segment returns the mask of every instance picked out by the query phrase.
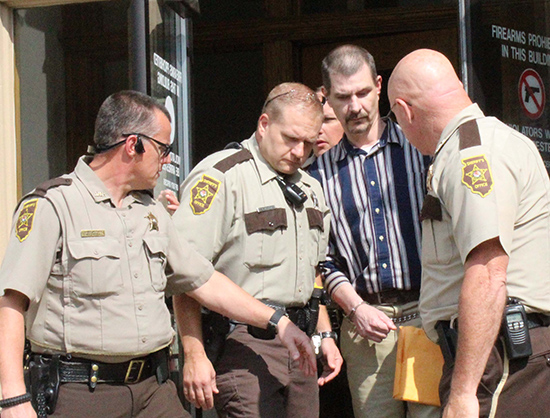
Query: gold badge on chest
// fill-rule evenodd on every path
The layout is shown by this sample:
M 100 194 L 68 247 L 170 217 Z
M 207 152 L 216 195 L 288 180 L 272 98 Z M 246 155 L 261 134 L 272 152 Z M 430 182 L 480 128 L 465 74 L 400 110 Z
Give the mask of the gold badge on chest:
M 152 212 L 149 212 L 147 216 L 144 217 L 149 220 L 149 225 L 150 231 L 159 231 L 158 219 L 156 217 Z

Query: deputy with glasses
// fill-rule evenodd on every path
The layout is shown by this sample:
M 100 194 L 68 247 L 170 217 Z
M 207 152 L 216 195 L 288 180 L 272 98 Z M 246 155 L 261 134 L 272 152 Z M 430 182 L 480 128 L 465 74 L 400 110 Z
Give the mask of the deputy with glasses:
M 314 333 L 317 322 L 315 313 L 319 305 L 318 290 L 314 293 L 317 264 L 324 259 L 329 229 L 329 214 L 319 183 L 300 168 L 310 153 L 319 133 L 323 117 L 321 103 L 311 89 L 299 83 L 282 83 L 270 92 L 258 120 L 256 132 L 236 148 L 217 152 L 199 163 L 184 182 L 180 205 L 173 218 L 180 235 L 186 239 L 219 270 L 253 296 L 276 308 L 281 315 L 287 315 L 309 334 Z M 222 323 L 212 335 L 205 335 L 209 352 L 215 341 L 221 341 L 218 352 L 211 356 L 217 375 L 217 382 L 211 365 L 205 358 L 200 338 L 199 324 L 188 328 L 184 343 L 186 354 L 186 395 L 198 405 L 211 407 L 214 392 L 217 412 L 224 417 L 319 417 L 317 378 L 302 374 L 277 335 L 261 335 L 248 326 L 248 322 L 229 316 L 231 320 L 213 322 Z M 323 384 L 339 372 L 342 361 L 325 311 L 317 327 L 322 339 L 321 344 L 328 365 L 318 383 Z M 196 310 L 186 309 L 188 318 L 197 319 Z M 210 314 L 204 320 L 213 323 Z
M 137 92 L 123 91 L 108 97 L 99 110 L 91 156 L 80 159 L 73 173 L 48 181 L 23 198 L 16 211 L 13 231 L 0 272 L 0 373 L 2 417 L 36 416 L 33 406 L 40 417 L 48 415 L 68 417 L 174 417 L 189 416 L 182 407 L 173 384 L 168 378 L 168 348 L 174 336 L 164 296 L 186 292 L 207 306 L 264 329 L 271 322 L 277 328 L 282 341 L 307 374 L 314 374 L 315 364 L 309 338 L 286 318 L 278 317 L 273 309 L 255 300 L 214 269 L 212 265 L 176 235 L 170 216 L 151 194 L 163 165 L 170 162 L 170 117 L 166 108 L 147 96 Z M 29 393 L 23 379 L 23 352 L 25 329 L 30 345 L 25 361 L 30 378 Z M 178 326 L 184 327 L 178 314 Z

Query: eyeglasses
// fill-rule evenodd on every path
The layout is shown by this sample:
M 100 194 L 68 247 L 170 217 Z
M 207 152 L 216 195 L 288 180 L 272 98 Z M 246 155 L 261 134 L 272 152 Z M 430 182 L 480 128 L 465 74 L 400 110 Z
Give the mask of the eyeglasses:
M 288 95 L 290 98 L 304 101 L 313 100 L 317 101 L 324 105 L 326 101 L 325 97 L 320 98 L 314 93 L 305 93 L 300 97 L 296 89 L 292 89 L 288 91 L 277 95 L 268 100 L 264 104 L 263 109 L 265 110 L 270 103 L 277 99 Z
M 397 103 L 396 101 L 390 108 L 390 109 L 387 115 L 382 118 L 384 120 L 390 120 L 394 123 L 398 123 L 395 115 L 393 111 L 393 106 L 394 108 Z M 405 105 L 406 104 L 410 107 L 412 107 L 412 103 L 411 105 L 410 103 L 405 101 Z
M 173 145 L 171 144 L 166 144 L 151 137 L 141 133 L 130 133 L 128 134 L 123 134 L 122 136 L 128 137 L 134 135 L 140 138 L 142 137 L 151 141 L 157 144 L 161 149 L 161 150 L 160 154 L 161 158 L 165 158 L 171 153 L 173 149 Z

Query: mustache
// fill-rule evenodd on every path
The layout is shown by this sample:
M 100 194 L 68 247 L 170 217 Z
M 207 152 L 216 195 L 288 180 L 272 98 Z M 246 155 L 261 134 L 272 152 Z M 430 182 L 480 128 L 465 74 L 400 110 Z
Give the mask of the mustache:
M 348 122 L 353 119 L 355 119 L 364 118 L 368 116 L 366 112 L 362 111 L 355 113 L 351 113 L 345 117 L 345 121 Z

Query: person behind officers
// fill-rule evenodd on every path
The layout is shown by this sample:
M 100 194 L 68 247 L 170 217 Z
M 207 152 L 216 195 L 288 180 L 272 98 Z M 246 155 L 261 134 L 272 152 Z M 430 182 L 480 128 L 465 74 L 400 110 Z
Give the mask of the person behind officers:
M 439 343 L 445 360 L 440 387 L 445 417 L 475 417 L 548 416 L 550 369 L 547 362 L 550 349 L 550 297 L 550 181 L 541 157 L 531 140 L 495 118 L 485 116 L 477 104 L 471 101 L 449 60 L 436 50 L 420 49 L 405 56 L 394 69 L 389 81 L 388 98 L 398 122 L 412 144 L 424 154 L 433 156 L 427 179 L 428 194 L 422 207 L 423 227 L 422 264 L 423 272 L 420 308 L 424 330 L 432 340 Z
M 319 87 L 316 91 L 316 93 L 323 105 L 323 121 L 319 135 L 313 147 L 314 157 L 318 157 L 339 143 L 345 133 L 342 126 L 335 114 L 333 109 L 326 98 L 323 94 L 323 87 Z
M 296 366 L 276 336 L 260 335 L 237 318 L 225 319 L 216 336 L 204 335 L 207 350 L 218 340 L 219 350 L 210 356 L 215 368 L 207 361 L 202 344 L 199 310 L 185 303 L 188 316 L 185 340 L 194 342 L 187 345 L 185 361 L 190 365 L 184 378 L 190 398 L 200 405 L 210 406 L 209 400 L 214 394 L 214 404 L 220 416 L 240 417 L 260 416 L 319 417 L 318 384 L 323 384 L 338 374 L 342 363 L 324 306 L 319 308 L 321 290 L 314 288 L 315 280 L 320 285 L 321 280 L 316 267 L 323 260 L 327 242 L 330 215 L 318 182 L 301 169 L 319 133 L 322 121 L 322 106 L 312 90 L 300 83 L 284 83 L 275 87 L 267 97 L 254 134 L 235 148 L 213 153 L 195 167 L 183 184 L 180 205 L 173 218 L 180 235 L 185 238 L 220 271 L 253 296 L 287 315 L 309 335 L 322 331 L 321 350 L 327 363 L 319 380 L 296 372 Z M 186 297 L 177 297 L 176 304 Z M 209 323 L 213 319 L 209 316 L 204 318 Z
M 163 165 L 170 162 L 170 116 L 165 107 L 146 95 L 131 91 L 123 91 L 109 96 L 102 105 L 97 116 L 92 157 L 81 157 L 73 173 L 43 183 L 22 199 L 15 212 L 12 232 L 0 271 L 0 376 L 2 417 L 67 416 L 76 417 L 139 416 L 189 416 L 179 401 L 174 384 L 168 379 L 167 348 L 174 337 L 165 297 L 185 292 L 204 306 L 261 328 L 277 328 L 280 340 L 307 375 L 315 375 L 316 365 L 309 338 L 285 317 L 249 296 L 176 235 L 170 216 L 148 191 L 154 188 Z M 29 368 L 30 386 L 25 386 L 23 360 Z M 25 336 L 31 342 L 28 358 L 23 359 Z M 175 315 L 179 326 L 183 326 L 179 305 Z

